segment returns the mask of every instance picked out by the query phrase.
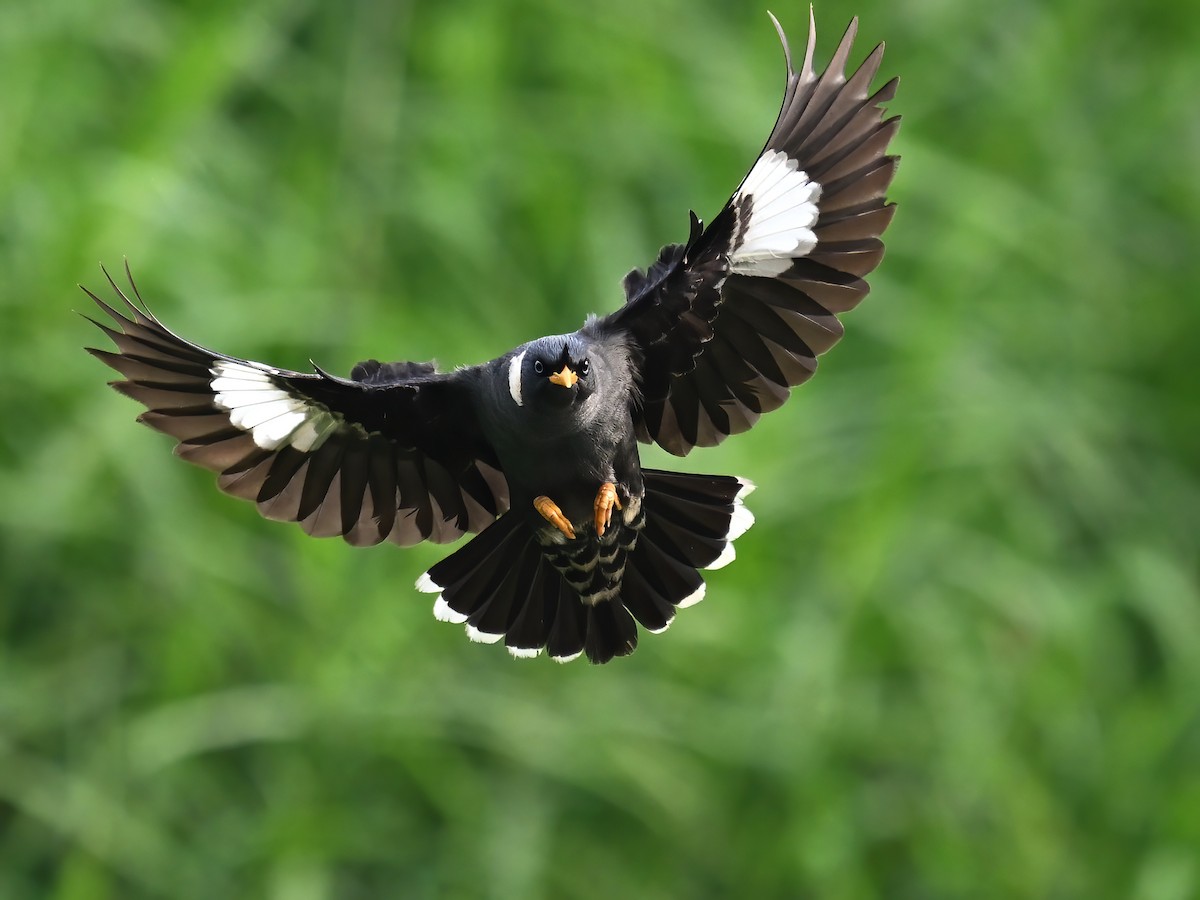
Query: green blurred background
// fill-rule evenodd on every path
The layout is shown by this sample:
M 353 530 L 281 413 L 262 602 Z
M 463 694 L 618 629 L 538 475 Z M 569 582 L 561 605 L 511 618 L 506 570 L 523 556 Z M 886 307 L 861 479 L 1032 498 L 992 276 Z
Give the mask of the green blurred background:
M 342 373 L 364 356 L 472 363 L 619 303 L 619 277 L 685 234 L 688 207 L 711 218 L 751 163 L 776 115 L 783 63 L 762 2 L 643 2 L 136 2 L 0 4 L 0 400 L 0 899 L 139 898 L 1064 898 L 1183 900 L 1200 896 L 1200 448 L 1199 7 L 1180 3 L 824 3 L 816 9 L 825 61 L 851 13 L 863 16 L 855 64 L 878 39 L 890 42 L 882 76 L 901 75 L 898 212 L 873 291 L 815 381 L 749 434 L 679 465 L 753 477 L 758 524 L 738 543 L 738 563 L 711 576 L 708 599 L 630 657 L 602 668 L 517 661 L 434 620 L 412 581 L 444 548 L 357 550 L 258 518 L 252 507 L 217 493 L 211 475 L 172 459 L 169 440 L 133 423 L 139 407 L 103 386 L 110 373 L 80 349 L 105 339 L 71 311 L 87 309 L 75 282 L 102 287 L 97 259 L 118 270 L 127 254 L 151 307 L 182 335 L 233 354 L 304 369 L 309 358 Z M 798 3 L 775 8 L 802 53 L 807 9 Z

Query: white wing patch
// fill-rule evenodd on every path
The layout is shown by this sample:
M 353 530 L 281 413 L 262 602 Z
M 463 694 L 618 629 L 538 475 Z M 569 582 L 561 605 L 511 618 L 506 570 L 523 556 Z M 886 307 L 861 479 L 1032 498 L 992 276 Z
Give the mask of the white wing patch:
M 509 364 L 508 375 L 508 382 L 510 394 L 517 406 L 523 406 L 521 383 L 522 363 L 526 352 L 525 350 L 513 357 Z
M 737 192 L 736 198 L 750 198 L 750 217 L 742 237 L 742 244 L 731 257 L 731 271 L 740 274 L 765 277 L 777 277 L 789 268 L 793 259 L 807 255 L 816 247 L 817 239 L 813 229 L 819 214 L 818 202 L 822 185 L 809 179 L 806 173 L 799 169 L 799 162 L 780 151 L 769 150 L 760 157 Z
M 266 450 L 276 450 L 289 445 L 302 453 L 318 449 L 339 425 L 339 419 L 321 406 L 307 403 L 282 389 L 272 379 L 272 372 L 264 367 L 218 359 L 212 366 L 210 387 L 214 394 L 213 404 L 228 412 L 231 424 L 249 433 L 257 446 Z

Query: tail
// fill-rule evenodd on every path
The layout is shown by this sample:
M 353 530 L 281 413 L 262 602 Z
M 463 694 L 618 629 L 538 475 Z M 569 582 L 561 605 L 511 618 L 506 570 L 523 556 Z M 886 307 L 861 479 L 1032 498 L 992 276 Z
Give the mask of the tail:
M 697 475 L 643 469 L 645 525 L 629 555 L 619 596 L 596 604 L 586 604 L 547 559 L 526 522 L 515 512 L 506 513 L 458 551 L 432 567 L 417 583 L 418 590 L 439 593 L 433 612 L 439 620 L 465 624 L 469 639 L 490 644 L 502 641 L 514 657 L 535 657 L 544 649 L 558 662 L 569 662 L 584 653 L 595 664 L 632 653 L 638 642 L 637 623 L 651 633 L 661 633 L 671 624 L 677 609 L 693 605 L 704 598 L 705 584 L 698 570 L 720 568 L 734 559 L 733 541 L 753 525 L 754 518 L 742 500 L 754 488 L 750 482 L 730 476 Z

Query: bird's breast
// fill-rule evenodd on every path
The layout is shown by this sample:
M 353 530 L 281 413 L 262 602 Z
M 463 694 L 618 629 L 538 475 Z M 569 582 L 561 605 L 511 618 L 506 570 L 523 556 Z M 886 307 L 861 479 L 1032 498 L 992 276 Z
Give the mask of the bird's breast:
M 535 496 L 545 494 L 565 508 L 577 500 L 586 507 L 580 511 L 590 513 L 592 499 L 600 484 L 613 479 L 619 444 L 603 430 L 546 433 L 533 425 L 524 429 L 507 429 L 493 439 L 493 445 L 514 494 L 526 491 Z M 574 521 L 574 511 L 570 510 L 569 514 Z

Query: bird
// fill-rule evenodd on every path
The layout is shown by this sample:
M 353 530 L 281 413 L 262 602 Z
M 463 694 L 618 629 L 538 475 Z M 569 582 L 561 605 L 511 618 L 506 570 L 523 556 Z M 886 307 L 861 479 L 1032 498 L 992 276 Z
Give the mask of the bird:
M 104 270 L 115 297 L 112 305 L 82 288 L 109 319 L 92 319 L 117 349 L 85 348 L 123 377 L 111 386 L 146 407 L 137 420 L 175 439 L 177 456 L 216 473 L 219 490 L 253 503 L 265 518 L 298 523 L 310 536 L 340 536 L 350 545 L 445 543 L 475 535 L 419 577 L 416 589 L 435 594 L 434 617 L 464 626 L 471 641 L 502 644 L 516 658 L 587 659 L 598 665 L 635 651 L 640 630 L 657 635 L 706 594 L 702 570 L 721 568 L 734 558 L 733 543 L 755 520 L 744 501 L 754 485 L 744 478 L 660 470 L 641 466 L 638 445 L 654 443 L 678 457 L 747 431 L 815 373 L 818 358 L 844 334 L 839 315 L 853 309 L 870 290 L 864 277 L 878 266 L 895 206 L 886 196 L 899 160 L 888 150 L 900 122 L 882 106 L 895 97 L 897 77 L 871 92 L 885 47 L 881 42 L 848 77 L 845 71 L 859 22 L 853 18 L 824 70 L 815 72 L 816 24 L 810 7 L 807 49 L 797 70 L 779 20 L 770 16 L 782 44 L 787 80 L 776 124 L 737 189 L 707 226 L 691 211 L 686 241 L 665 245 L 650 266 L 632 270 L 623 280 L 624 303 L 610 314 L 589 316 L 577 331 L 533 339 L 485 363 L 442 371 L 432 362 L 365 360 L 343 378 L 316 366 L 306 374 L 216 352 L 177 336 L 148 310 L 125 263 L 129 294 Z

